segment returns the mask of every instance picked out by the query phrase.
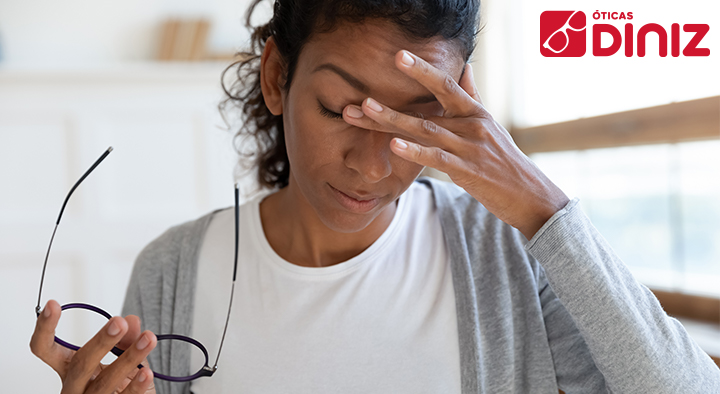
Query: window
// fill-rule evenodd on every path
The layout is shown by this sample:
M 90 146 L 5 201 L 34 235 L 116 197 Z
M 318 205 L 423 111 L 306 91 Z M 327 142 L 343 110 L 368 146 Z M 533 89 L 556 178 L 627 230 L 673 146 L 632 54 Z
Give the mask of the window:
M 490 0 L 484 4 L 483 30 L 475 56 L 478 84 L 484 101 L 492 114 L 511 132 L 519 147 L 569 195 L 579 197 L 583 209 L 610 244 L 640 280 L 653 288 L 687 292 L 720 298 L 720 208 L 720 81 L 716 70 L 720 69 L 720 56 L 711 51 L 711 57 L 659 57 L 659 37 L 653 32 L 646 37 L 646 57 L 625 57 L 623 53 L 608 57 L 592 57 L 592 24 L 606 22 L 622 29 L 625 22 L 594 20 L 591 14 L 597 9 L 575 4 L 553 5 L 525 0 Z M 635 31 L 647 23 L 658 23 L 669 31 L 672 23 L 708 23 L 712 28 L 698 47 L 717 48 L 718 40 L 712 33 L 720 8 L 720 2 L 709 0 L 690 0 L 677 7 L 666 7 L 655 2 L 635 0 L 602 7 L 599 11 L 633 11 Z M 588 44 L 586 55 L 578 58 L 545 58 L 540 53 L 540 13 L 549 10 L 582 10 L 586 15 Z M 690 41 L 691 32 L 680 36 L 683 47 Z M 609 46 L 610 36 L 603 38 L 603 46 Z
M 595 149 L 531 154 L 533 161 L 568 194 L 579 197 L 581 205 L 594 224 L 639 280 L 652 288 L 681 289 L 696 293 L 720 296 L 720 220 L 720 154 L 720 140 L 710 141 Z

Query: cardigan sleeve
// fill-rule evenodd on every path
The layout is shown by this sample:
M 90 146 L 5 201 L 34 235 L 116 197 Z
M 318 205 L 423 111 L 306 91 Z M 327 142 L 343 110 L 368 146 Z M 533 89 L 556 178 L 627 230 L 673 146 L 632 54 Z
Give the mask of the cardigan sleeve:
M 567 310 L 557 297 L 552 288 L 547 281 L 544 271 L 540 267 L 538 282 L 539 295 L 546 332 L 556 376 L 558 388 L 567 393 L 578 394 L 593 394 L 610 392 L 608 388 L 604 377 L 593 360 L 592 355 L 585 340 L 579 331 L 573 319 Z
M 720 392 L 720 371 L 705 352 L 691 339 L 681 324 L 675 319 L 667 315 L 651 291 L 637 281 L 580 208 L 577 197 L 549 219 L 525 246 L 526 250 L 540 262 L 550 286 L 540 298 L 546 298 L 549 328 L 548 333 L 555 351 L 565 354 L 561 349 L 587 345 L 589 353 L 611 392 L 624 393 L 650 392 L 655 393 L 699 393 Z M 573 361 L 557 359 L 559 384 L 563 373 Z M 584 341 L 580 341 L 570 324 L 571 319 Z M 557 326 L 554 321 L 561 322 L 568 327 Z M 576 380 L 586 375 L 579 373 Z M 553 313 L 558 314 L 556 319 L 551 318 Z M 555 294 L 559 303 L 554 302 Z

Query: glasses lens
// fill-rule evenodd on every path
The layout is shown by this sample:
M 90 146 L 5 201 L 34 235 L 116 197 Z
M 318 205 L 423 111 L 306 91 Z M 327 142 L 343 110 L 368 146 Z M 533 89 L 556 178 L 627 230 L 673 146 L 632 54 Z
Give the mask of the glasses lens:
M 559 30 L 550 37 L 548 41 L 548 45 L 554 50 L 559 52 L 563 50 L 567 44 L 568 39 L 562 30 Z
M 174 357 L 154 357 L 155 360 L 160 359 L 160 365 L 152 364 L 150 366 L 156 377 L 168 377 L 181 378 L 194 375 L 203 369 L 207 361 L 204 353 L 201 348 L 194 344 L 185 340 L 163 338 L 165 335 L 158 335 L 158 345 L 152 352 L 160 352 L 164 355 L 169 354 L 167 349 L 170 349 L 170 354 L 180 354 L 188 356 L 179 360 L 179 364 L 174 364 L 170 362 L 178 359 Z
M 94 307 L 81 304 L 69 304 L 63 306 L 62 314 L 55 332 L 56 337 L 72 347 L 81 347 L 96 335 L 108 323 L 108 318 L 102 312 L 87 308 Z M 105 364 L 112 363 L 117 357 L 111 353 L 108 353 L 101 362 Z
M 582 29 L 586 24 L 585 16 L 581 13 L 577 13 L 572 16 L 572 17 L 568 22 L 572 29 Z

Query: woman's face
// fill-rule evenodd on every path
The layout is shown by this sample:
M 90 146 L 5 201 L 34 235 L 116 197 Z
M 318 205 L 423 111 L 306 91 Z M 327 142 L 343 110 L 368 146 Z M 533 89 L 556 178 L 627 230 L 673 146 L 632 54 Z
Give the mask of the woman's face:
M 341 115 L 345 106 L 351 104 L 360 105 L 368 96 L 401 112 L 412 112 L 427 115 L 442 115 L 443 109 L 427 89 L 395 67 L 395 54 L 402 49 L 411 51 L 459 81 L 464 65 L 456 43 L 440 39 L 433 39 L 421 44 L 410 42 L 390 24 L 378 22 L 360 24 L 344 24 L 330 33 L 316 35 L 302 49 L 289 90 L 281 93 L 284 130 L 290 169 L 288 192 L 302 200 L 299 208 L 311 206 L 321 221 L 332 230 L 346 233 L 359 231 L 365 228 L 407 189 L 423 169 L 420 165 L 401 159 L 390 150 L 391 139 L 400 135 L 359 128 L 346 123 Z

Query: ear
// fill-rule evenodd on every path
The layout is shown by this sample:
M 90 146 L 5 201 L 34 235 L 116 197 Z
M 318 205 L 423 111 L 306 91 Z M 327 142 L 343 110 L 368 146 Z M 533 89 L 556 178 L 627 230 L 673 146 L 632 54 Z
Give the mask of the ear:
M 284 81 L 283 75 L 284 69 L 281 56 L 272 36 L 267 39 L 263 53 L 261 57 L 260 80 L 264 100 L 267 107 L 273 115 L 281 115 L 283 111 L 282 91 L 281 87 Z

